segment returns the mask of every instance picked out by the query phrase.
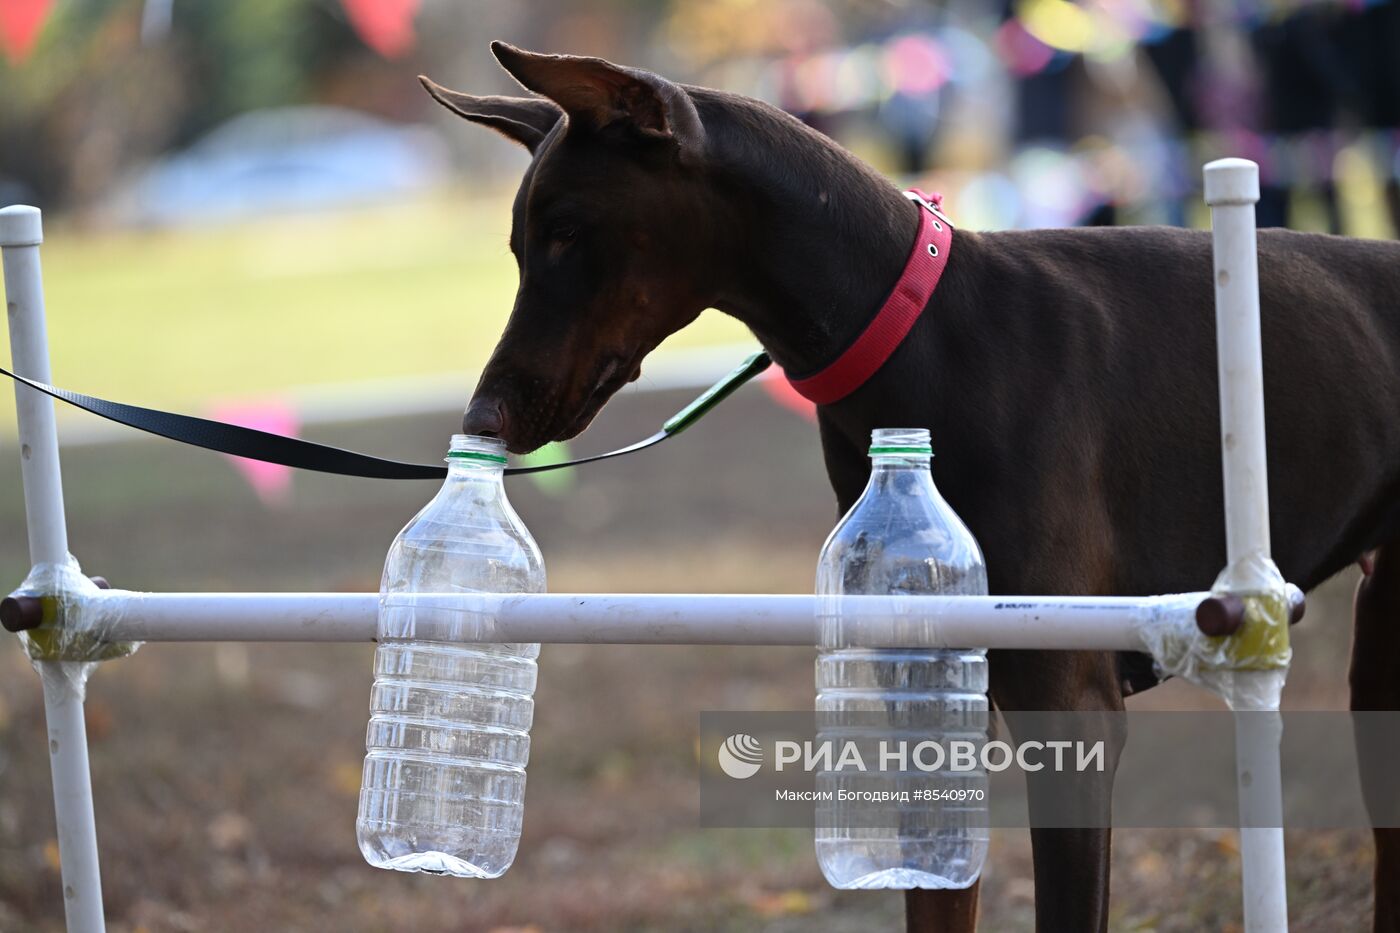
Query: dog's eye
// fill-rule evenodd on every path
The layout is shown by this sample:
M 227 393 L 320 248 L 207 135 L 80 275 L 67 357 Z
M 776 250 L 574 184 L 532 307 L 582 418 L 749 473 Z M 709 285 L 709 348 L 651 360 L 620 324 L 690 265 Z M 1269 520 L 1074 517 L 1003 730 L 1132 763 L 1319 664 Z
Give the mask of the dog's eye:
M 573 242 L 577 236 L 577 229 L 573 227 L 562 227 L 556 229 L 552 234 L 551 238 L 554 242 L 563 244 Z

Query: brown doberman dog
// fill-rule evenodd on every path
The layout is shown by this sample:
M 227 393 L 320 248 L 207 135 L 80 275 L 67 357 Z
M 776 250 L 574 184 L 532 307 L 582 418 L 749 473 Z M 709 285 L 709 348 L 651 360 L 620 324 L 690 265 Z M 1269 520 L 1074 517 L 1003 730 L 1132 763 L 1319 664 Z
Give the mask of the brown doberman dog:
M 495 42 L 493 53 L 533 97 L 477 97 L 423 82 L 441 104 L 526 146 L 534 156 L 514 202 L 511 241 L 521 279 L 513 312 L 464 416 L 464 432 L 500 435 L 516 453 L 578 434 L 661 341 L 712 306 L 744 322 L 789 374 L 817 372 L 853 343 L 901 275 L 922 210 L 874 170 L 786 113 L 742 96 L 689 86 L 594 58 L 536 54 Z M 826 467 L 842 512 L 857 499 L 868 477 L 867 443 L 872 427 L 929 427 L 938 452 L 938 485 L 983 544 L 993 593 L 1146 595 L 1201 589 L 1225 565 L 1210 239 L 1206 233 L 1168 227 L 957 233 L 938 289 L 892 357 L 854 393 L 817 409 Z M 1259 235 L 1274 557 L 1287 578 L 1308 590 L 1377 547 L 1381 549 L 1357 601 L 1352 705 L 1362 710 L 1400 708 L 1400 244 L 1266 230 Z M 1003 710 L 1121 710 L 1125 694 L 1153 682 L 1145 658 L 1110 653 L 1002 651 L 991 656 L 991 698 Z M 1033 829 L 1037 928 L 1055 933 L 1106 929 L 1111 834 L 1101 829 Z M 976 926 L 976 887 L 968 891 L 907 893 L 909 929 L 965 932 Z M 1400 834 L 1376 832 L 1377 930 L 1400 931 Z M 1112 779 L 1085 791 L 1109 800 Z

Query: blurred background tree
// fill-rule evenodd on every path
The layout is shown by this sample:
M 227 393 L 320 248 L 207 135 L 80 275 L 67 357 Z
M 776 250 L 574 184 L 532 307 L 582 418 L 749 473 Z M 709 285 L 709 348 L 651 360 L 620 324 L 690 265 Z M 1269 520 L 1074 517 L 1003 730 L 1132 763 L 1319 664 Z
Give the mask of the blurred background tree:
M 52 206 L 81 206 L 99 195 L 120 172 L 169 148 L 186 145 L 231 116 L 254 109 L 286 105 L 331 96 L 357 72 L 365 79 L 354 104 L 370 111 L 395 109 L 373 80 L 377 60 L 354 33 L 339 5 L 313 0 L 247 0 L 241 3 L 181 3 L 166 32 L 155 41 L 142 41 L 142 0 L 58 3 L 30 61 L 0 65 L 0 135 L 26 144 L 0 147 L 0 174 L 17 194 L 27 189 L 35 201 Z

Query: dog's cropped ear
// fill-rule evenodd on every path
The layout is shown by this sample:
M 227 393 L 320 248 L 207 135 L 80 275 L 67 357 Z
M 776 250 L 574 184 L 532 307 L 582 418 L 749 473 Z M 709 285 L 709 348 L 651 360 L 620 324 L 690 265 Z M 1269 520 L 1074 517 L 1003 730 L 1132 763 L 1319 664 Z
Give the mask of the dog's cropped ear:
M 469 120 L 492 128 L 523 145 L 533 153 L 562 115 L 560 108 L 549 100 L 542 98 L 517 98 L 497 96 L 476 96 L 454 91 L 439 85 L 421 74 L 418 79 L 431 96 L 448 109 Z
M 490 47 L 502 66 L 525 87 L 554 101 L 565 111 L 571 123 L 597 130 L 623 121 L 643 135 L 675 143 L 683 158 L 698 156 L 704 149 L 704 129 L 693 101 L 682 87 L 653 73 L 614 64 L 598 58 L 541 54 L 519 49 L 496 40 Z

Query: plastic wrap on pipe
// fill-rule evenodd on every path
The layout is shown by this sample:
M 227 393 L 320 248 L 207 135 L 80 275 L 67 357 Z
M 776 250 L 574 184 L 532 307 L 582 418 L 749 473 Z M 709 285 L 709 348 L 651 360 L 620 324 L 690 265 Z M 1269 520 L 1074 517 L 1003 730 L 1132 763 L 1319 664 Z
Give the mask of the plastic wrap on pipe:
M 129 656 L 140 646 L 140 642 L 117 642 L 106 640 L 113 614 L 99 609 L 91 597 L 100 591 L 96 584 L 83 574 L 77 561 L 70 554 L 64 563 L 43 563 L 35 565 L 22 584 L 12 595 L 38 597 L 42 607 L 42 623 L 37 627 L 17 633 L 26 652 L 48 686 L 54 670 L 60 671 L 67 684 L 81 699 L 85 694 L 85 685 L 93 669 L 100 662 Z
M 1291 656 L 1289 640 L 1289 590 L 1279 570 L 1267 556 L 1255 552 L 1227 567 L 1218 577 L 1210 592 L 1218 596 L 1233 594 L 1241 597 L 1245 606 L 1244 622 L 1234 635 L 1209 636 L 1201 632 L 1195 623 L 1194 604 L 1188 613 L 1173 613 L 1139 629 L 1139 636 L 1155 661 L 1158 675 L 1180 677 L 1219 694 L 1232 709 L 1277 709 Z M 1188 596 L 1167 599 L 1193 599 Z

